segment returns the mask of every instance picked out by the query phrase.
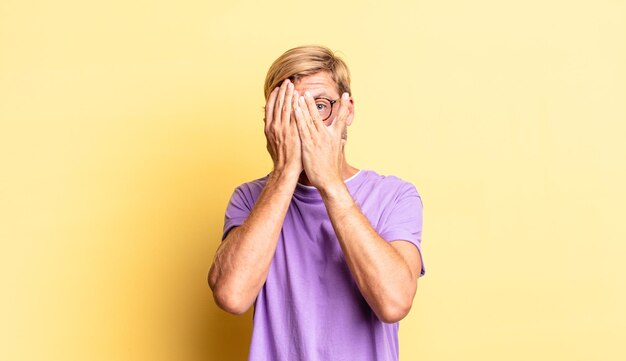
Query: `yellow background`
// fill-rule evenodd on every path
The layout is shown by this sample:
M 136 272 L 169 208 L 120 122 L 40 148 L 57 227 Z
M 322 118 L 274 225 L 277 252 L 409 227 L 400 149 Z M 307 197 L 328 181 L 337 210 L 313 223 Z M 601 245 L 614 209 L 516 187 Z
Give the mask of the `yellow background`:
M 626 327 L 626 233 L 624 229 L 626 169 L 626 3 L 622 1 L 362 1 L 270 2 L 236 1 L 1 1 L 0 11 L 0 360 L 245 360 L 249 348 L 251 312 L 239 318 L 220 311 L 214 304 L 205 277 L 220 239 L 225 207 L 235 185 L 267 174 L 271 165 L 262 131 L 263 80 L 272 61 L 290 47 L 316 42 L 340 51 L 351 68 L 356 111 L 347 146 L 348 159 L 356 166 L 402 177 L 416 185 L 424 201 L 423 251 L 427 275 L 421 279 L 412 311 L 400 326 L 401 360 L 624 360 Z

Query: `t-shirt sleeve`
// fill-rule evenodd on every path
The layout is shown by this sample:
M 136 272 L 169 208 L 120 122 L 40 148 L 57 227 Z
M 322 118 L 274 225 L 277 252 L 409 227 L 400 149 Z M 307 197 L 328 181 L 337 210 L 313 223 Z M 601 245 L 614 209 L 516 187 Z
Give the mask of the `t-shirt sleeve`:
M 246 197 L 246 193 L 244 190 L 243 186 L 239 186 L 234 191 L 230 199 L 226 209 L 225 216 L 222 239 L 223 240 L 225 239 L 228 233 L 233 227 L 240 226 L 246 219 L 251 211 L 252 207 L 249 200 Z
M 423 205 L 421 197 L 418 193 L 414 185 L 406 183 L 402 188 L 384 222 L 379 233 L 381 237 L 389 242 L 397 240 L 404 240 L 413 244 L 417 247 L 420 257 L 422 266 L 420 277 L 425 274 L 425 268 L 422 255 L 421 245 L 423 217 Z

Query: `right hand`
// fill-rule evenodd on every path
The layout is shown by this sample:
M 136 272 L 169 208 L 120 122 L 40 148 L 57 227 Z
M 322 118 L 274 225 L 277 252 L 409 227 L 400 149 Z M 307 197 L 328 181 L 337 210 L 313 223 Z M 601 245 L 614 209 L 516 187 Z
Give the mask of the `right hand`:
M 281 86 L 274 89 L 270 95 L 265 108 L 265 134 L 267 141 L 267 149 L 270 154 L 274 164 L 274 171 L 287 173 L 298 178 L 303 169 L 300 139 L 298 131 L 293 107 L 299 96 L 298 92 L 294 90 L 294 85 L 286 78 Z

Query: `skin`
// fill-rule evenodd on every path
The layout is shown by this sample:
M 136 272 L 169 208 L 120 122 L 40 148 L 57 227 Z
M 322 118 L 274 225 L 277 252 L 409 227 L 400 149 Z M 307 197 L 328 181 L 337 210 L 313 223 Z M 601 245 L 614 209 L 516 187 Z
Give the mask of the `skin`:
M 344 181 L 359 171 L 347 163 L 344 150 L 346 128 L 353 122 L 354 102 L 346 92 L 335 105 L 330 119 L 321 121 L 313 98 L 319 96 L 326 96 L 331 99 L 339 98 L 336 85 L 325 71 L 302 78 L 295 86 L 287 79 L 270 94 L 266 105 L 265 128 L 267 148 L 275 165 L 266 184 L 250 214 L 242 225 L 231 230 L 218 249 L 208 277 L 215 301 L 222 309 L 235 314 L 242 314 L 252 306 L 267 277 L 285 215 L 298 182 L 314 186 L 319 190 L 349 268 L 364 298 L 381 321 L 391 323 L 399 321 L 408 314 L 416 292 L 421 263 L 418 251 L 413 244 L 402 240 L 387 242 L 373 228 L 352 198 Z

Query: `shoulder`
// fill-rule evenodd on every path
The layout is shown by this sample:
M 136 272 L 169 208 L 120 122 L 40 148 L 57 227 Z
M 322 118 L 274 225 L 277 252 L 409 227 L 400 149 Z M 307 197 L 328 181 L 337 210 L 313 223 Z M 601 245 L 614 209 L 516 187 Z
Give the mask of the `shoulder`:
M 398 194 L 413 193 L 419 195 L 417 188 L 412 182 L 394 175 L 384 175 L 372 170 L 366 170 L 367 175 L 365 183 L 371 187 L 379 189 L 386 193 Z
M 237 196 L 246 200 L 247 202 L 254 203 L 262 191 L 266 184 L 269 174 L 262 177 L 242 183 L 235 187 L 233 194 Z
M 415 185 L 411 182 L 403 178 L 393 175 L 384 175 L 372 170 L 365 170 L 361 181 L 352 187 L 352 193 L 355 200 L 363 209 L 373 212 L 384 212 L 387 210 L 394 209 L 399 204 L 407 202 L 415 206 L 419 206 L 421 199 L 420 195 Z
M 259 191 L 259 192 L 265 187 L 269 174 L 262 177 L 242 183 L 235 188 L 240 189 L 244 189 L 248 190 L 252 192 Z

